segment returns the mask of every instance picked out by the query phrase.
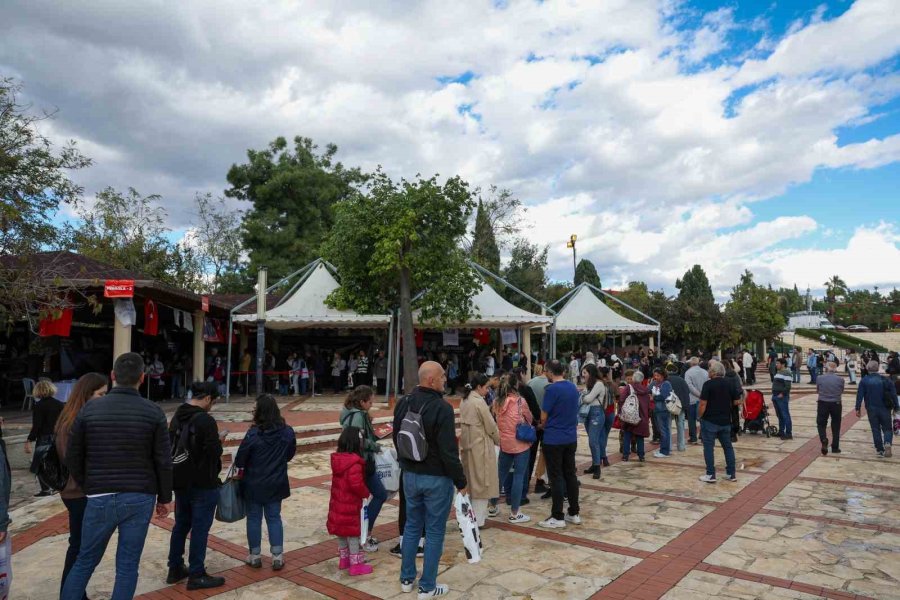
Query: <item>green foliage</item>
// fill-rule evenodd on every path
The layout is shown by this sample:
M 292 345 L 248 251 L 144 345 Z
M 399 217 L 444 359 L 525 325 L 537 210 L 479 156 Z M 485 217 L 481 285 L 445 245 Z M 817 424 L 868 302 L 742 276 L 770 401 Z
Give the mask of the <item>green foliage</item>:
M 673 323 L 675 330 L 669 333 L 688 347 L 709 349 L 716 346 L 719 341 L 721 313 L 719 307 L 716 303 L 706 274 L 700 265 L 695 265 L 676 281 L 676 287 L 679 291 L 673 307 Z
M 786 321 L 779 308 L 778 301 L 778 295 L 774 290 L 755 284 L 751 271 L 745 271 L 741 276 L 741 282 L 733 288 L 730 301 L 725 310 L 725 314 L 739 342 L 756 342 L 762 340 L 771 340 L 782 331 Z
M 849 290 L 844 294 L 843 301 L 835 303 L 832 323 L 848 326 L 858 324 L 864 325 L 875 331 L 881 331 L 889 329 L 892 325 L 892 313 L 900 313 L 900 290 L 894 289 L 889 293 L 883 295 L 876 290 Z
M 271 282 L 277 280 L 317 257 L 321 240 L 328 234 L 334 220 L 333 205 L 352 196 L 356 186 L 367 179 L 358 169 L 345 169 L 335 158 L 337 147 L 330 143 L 320 155 L 311 139 L 294 137 L 292 149 L 283 137 L 278 137 L 264 151 L 248 150 L 248 163 L 232 166 L 226 176 L 231 188 L 225 191 L 225 196 L 247 201 L 253 204 L 243 217 L 243 243 L 249 254 L 248 276 L 252 279 L 260 266 L 267 266 Z
M 847 293 L 848 289 L 846 282 L 838 276 L 834 275 L 825 282 L 826 296 L 826 301 L 829 306 L 828 314 L 830 318 L 834 318 L 834 306 L 838 296 L 843 296 Z
M 440 185 L 436 178 L 394 182 L 380 168 L 372 178 L 367 193 L 352 194 L 335 205 L 335 222 L 323 245 L 323 256 L 335 265 L 341 278 L 341 287 L 326 300 L 331 306 L 353 309 L 362 313 L 383 313 L 399 305 L 403 346 L 404 376 L 407 389 L 418 380 L 411 298 L 421 292 L 416 304 L 422 319 L 439 325 L 464 321 L 471 316 L 471 299 L 481 283 L 467 264 L 461 244 L 474 203 L 466 183 L 456 176 Z
M 503 271 L 502 276 L 512 285 L 534 298 L 539 300 L 544 296 L 547 283 L 546 267 L 547 269 L 549 247 L 545 246 L 542 250 L 537 244 L 531 244 L 524 239 L 518 238 L 514 243 L 509 264 Z M 531 304 L 510 288 L 506 288 L 500 292 L 505 298 L 516 305 Z M 533 311 L 538 307 L 531 305 L 526 308 Z
M 500 251 L 488 212 L 483 201 L 479 199 L 477 206 L 474 229 L 472 235 L 471 256 L 473 261 L 495 274 L 499 274 L 500 268 Z
M 553 281 L 547 284 L 544 291 L 543 300 L 548 306 L 556 302 L 572 290 L 572 285 L 568 282 Z M 553 308 L 559 310 L 559 306 Z
M 206 293 L 224 293 L 230 291 L 248 291 L 253 288 L 243 284 L 239 275 L 242 265 L 241 255 L 243 250 L 241 242 L 241 212 L 230 209 L 223 198 L 214 199 L 208 194 L 197 194 L 195 198 L 198 220 L 192 232 L 190 246 L 196 254 L 205 275 L 201 288 Z
M 815 340 L 821 340 L 821 336 L 825 336 L 825 341 L 821 344 L 828 344 L 841 347 L 847 349 L 852 349 L 859 353 L 868 349 L 875 350 L 879 352 L 889 352 L 888 348 L 845 332 L 825 329 L 813 329 L 799 328 L 794 331 L 799 335 Z
M 787 317 L 790 313 L 803 311 L 806 307 L 805 297 L 801 295 L 795 283 L 794 288 L 778 288 L 776 291 L 779 309 L 784 317 Z
M 574 285 L 577 286 L 582 283 L 586 282 L 601 290 L 602 288 L 601 281 L 594 264 L 590 260 L 582 258 L 578 263 L 575 270 Z

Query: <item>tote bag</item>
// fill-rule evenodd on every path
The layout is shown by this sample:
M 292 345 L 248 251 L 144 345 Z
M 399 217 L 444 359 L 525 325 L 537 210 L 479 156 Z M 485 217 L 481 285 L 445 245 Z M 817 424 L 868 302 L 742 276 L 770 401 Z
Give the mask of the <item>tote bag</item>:
M 246 514 L 246 507 L 239 488 L 240 482 L 233 478 L 236 465 L 232 464 L 226 475 L 225 481 L 219 489 L 219 496 L 217 504 L 215 518 L 219 521 L 229 523 L 236 522 L 245 518 Z

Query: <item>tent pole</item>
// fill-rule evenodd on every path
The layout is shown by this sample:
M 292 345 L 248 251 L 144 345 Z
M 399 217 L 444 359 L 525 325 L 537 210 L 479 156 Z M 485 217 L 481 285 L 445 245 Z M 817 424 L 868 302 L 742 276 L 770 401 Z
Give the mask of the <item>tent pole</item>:
M 230 393 L 232 350 L 233 329 L 232 314 L 229 312 L 228 339 L 228 351 L 226 363 L 226 385 L 225 398 L 226 404 L 229 403 Z
M 391 367 L 394 356 L 393 348 L 394 334 L 394 314 L 392 310 L 391 319 L 389 325 L 388 350 L 387 357 L 388 367 L 386 371 L 387 376 L 386 381 L 386 390 L 385 401 L 389 403 L 390 393 L 391 391 L 393 371 Z
M 398 308 L 395 315 L 397 315 L 396 324 L 397 330 L 394 342 L 394 364 L 390 366 L 392 373 L 392 379 L 394 383 L 395 395 L 399 395 L 402 389 L 400 385 L 400 372 L 399 365 L 401 356 L 400 355 L 401 332 L 400 329 L 400 311 Z
M 560 303 L 580 289 L 586 283 L 582 283 L 568 292 L 557 301 L 550 305 L 550 309 Z
M 556 314 L 552 309 L 521 290 L 473 261 L 467 260 L 468 264 L 474 268 L 479 272 L 492 278 L 496 281 L 508 287 L 526 299 L 530 301 L 539 307 L 546 307 L 551 313 Z

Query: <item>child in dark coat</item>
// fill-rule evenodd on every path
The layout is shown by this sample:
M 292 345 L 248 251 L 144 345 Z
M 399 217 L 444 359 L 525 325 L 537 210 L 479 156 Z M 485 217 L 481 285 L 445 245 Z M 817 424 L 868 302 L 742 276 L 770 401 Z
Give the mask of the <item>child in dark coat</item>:
M 360 515 L 364 501 L 370 494 L 365 482 L 366 478 L 366 462 L 363 456 L 363 433 L 358 427 L 346 427 L 338 440 L 338 452 L 331 454 L 332 478 L 331 494 L 327 522 L 327 529 L 329 533 L 338 537 L 339 547 L 339 569 L 348 569 L 351 576 L 365 575 L 373 572 L 372 566 L 365 562 L 365 554 L 360 548 L 361 522 Z

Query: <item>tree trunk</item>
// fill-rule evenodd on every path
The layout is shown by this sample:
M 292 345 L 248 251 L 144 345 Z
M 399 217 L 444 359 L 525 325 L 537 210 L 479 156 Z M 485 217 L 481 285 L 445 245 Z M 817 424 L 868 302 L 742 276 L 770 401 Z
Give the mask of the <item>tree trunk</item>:
M 415 337 L 411 304 L 411 290 L 410 273 L 408 268 L 403 267 L 400 271 L 400 312 L 399 319 L 402 339 L 403 373 L 403 391 L 407 393 L 411 392 L 414 386 L 418 384 L 418 371 L 417 350 L 415 342 Z

